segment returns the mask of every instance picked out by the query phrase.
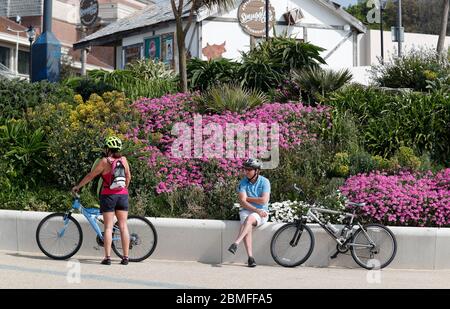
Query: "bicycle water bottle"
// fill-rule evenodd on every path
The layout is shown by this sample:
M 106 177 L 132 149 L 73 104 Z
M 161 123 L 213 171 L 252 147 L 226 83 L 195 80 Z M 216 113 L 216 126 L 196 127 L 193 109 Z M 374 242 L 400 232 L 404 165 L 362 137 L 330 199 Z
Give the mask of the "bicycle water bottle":
M 340 231 L 335 227 L 334 227 L 329 221 L 326 225 L 331 232 L 335 235 Z
M 350 231 L 350 229 L 346 226 L 345 225 L 341 231 L 339 239 L 342 241 L 345 241 L 347 238 Z

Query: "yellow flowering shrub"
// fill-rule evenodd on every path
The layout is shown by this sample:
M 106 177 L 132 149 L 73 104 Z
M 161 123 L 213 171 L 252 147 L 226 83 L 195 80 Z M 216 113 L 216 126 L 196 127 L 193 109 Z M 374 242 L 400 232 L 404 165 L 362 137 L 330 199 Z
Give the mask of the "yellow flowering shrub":
M 62 103 L 54 105 L 47 103 L 27 112 L 29 117 L 36 127 L 43 127 L 47 135 L 49 146 L 48 154 L 49 158 L 49 166 L 55 177 L 55 183 L 68 188 L 73 185 L 89 171 L 95 159 L 99 157 L 103 148 L 104 139 L 108 136 L 115 135 L 123 139 L 127 131 L 133 124 L 138 115 L 130 105 L 130 101 L 122 93 L 114 91 L 105 93 L 101 96 L 94 94 L 85 102 L 80 95 L 75 95 L 73 104 Z

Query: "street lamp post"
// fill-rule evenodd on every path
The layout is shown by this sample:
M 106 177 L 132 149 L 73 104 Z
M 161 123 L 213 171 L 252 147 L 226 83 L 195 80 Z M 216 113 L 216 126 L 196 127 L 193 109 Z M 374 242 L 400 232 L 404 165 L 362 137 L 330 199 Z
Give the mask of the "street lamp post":
M 398 4 L 398 6 L 397 10 L 398 10 L 397 14 L 398 14 L 397 18 L 398 44 L 398 57 L 401 57 L 402 53 L 402 42 L 401 38 L 402 16 L 402 5 L 401 0 L 397 0 Z
M 16 43 L 15 67 L 15 75 L 19 75 L 18 65 L 19 63 L 18 59 L 19 43 L 20 38 L 19 34 L 25 32 L 27 35 L 28 39 L 30 43 L 29 60 L 29 70 L 30 82 L 31 80 L 31 49 L 32 43 L 35 37 L 35 32 L 34 28 L 30 25 L 27 30 L 17 30 L 11 29 L 9 26 L 7 29 L 8 31 L 15 32 L 17 36 Z
M 383 12 L 387 4 L 387 0 L 380 0 L 380 24 L 381 42 L 381 63 L 384 64 L 384 43 L 383 26 Z
M 269 40 L 269 0 L 265 0 L 265 13 L 266 19 L 265 28 L 266 40 Z
M 30 43 L 29 54 L 29 71 L 30 83 L 32 79 L 32 45 L 36 35 L 34 27 L 30 25 L 27 30 L 26 32 Z

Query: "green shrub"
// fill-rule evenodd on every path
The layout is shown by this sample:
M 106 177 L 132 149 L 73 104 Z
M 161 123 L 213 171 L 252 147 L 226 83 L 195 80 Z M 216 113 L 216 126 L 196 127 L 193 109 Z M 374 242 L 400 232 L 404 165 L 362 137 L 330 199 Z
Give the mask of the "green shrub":
M 352 75 L 348 69 L 344 69 L 337 71 L 330 69 L 323 69 L 319 67 L 309 67 L 305 69 L 296 71 L 293 72 L 293 80 L 306 95 L 307 102 L 310 104 L 323 101 L 325 96 L 334 91 L 338 90 L 352 79 Z
M 400 147 L 396 153 L 396 157 L 401 167 L 404 167 L 411 170 L 415 171 L 419 169 L 421 164 L 421 163 L 420 159 L 416 156 L 415 155 L 413 149 L 412 149 L 408 147 Z
M 9 187 L 13 185 L 22 188 L 27 188 L 29 184 L 33 184 L 36 180 L 39 181 L 46 175 L 46 164 L 45 160 L 46 156 L 47 145 L 44 140 L 44 131 L 40 128 L 32 131 L 24 120 L 20 120 L 8 119 L 4 125 L 0 126 L 0 158 L 2 161 L 2 171 L 3 177 L 2 181 Z
M 238 70 L 240 66 L 240 63 L 231 61 L 231 60 L 223 58 L 206 61 L 196 58 L 191 58 L 187 64 L 187 71 L 189 86 L 191 90 L 196 90 L 205 91 L 213 85 L 236 82 L 238 79 Z
M 349 174 L 349 170 L 350 160 L 348 154 L 344 152 L 340 152 L 335 154 L 331 167 L 331 171 L 333 176 L 338 177 L 347 177 Z
M 0 107 L 1 113 L 0 120 L 0 124 L 4 123 L 6 119 L 13 118 L 19 119 L 27 116 L 26 115 L 27 109 L 46 103 L 58 103 L 63 102 L 72 103 L 74 93 L 70 88 L 56 83 L 52 83 L 44 81 L 32 83 L 21 80 L 14 80 L 0 79 Z
M 80 94 L 85 101 L 88 100 L 91 94 L 96 94 L 101 95 L 106 92 L 117 90 L 112 86 L 102 81 L 98 81 L 94 79 L 87 77 L 71 77 L 64 81 L 63 84 L 73 89 L 76 94 Z
M 102 70 L 93 70 L 88 72 L 89 78 L 95 80 L 95 82 L 108 85 L 115 89 L 125 93 L 126 97 L 135 100 L 142 97 L 153 98 L 176 92 L 178 88 L 178 80 L 177 75 L 166 67 L 164 63 L 154 62 L 151 60 L 141 60 L 129 65 L 123 70 L 116 70 L 109 72 Z
M 427 93 L 414 93 L 394 94 L 371 87 L 353 85 L 333 93 L 327 102 L 341 112 L 348 111 L 355 115 L 359 127 L 362 134 L 362 146 L 372 154 L 387 157 L 393 156 L 399 147 L 406 146 L 414 149 L 419 153 L 428 152 L 437 163 L 450 164 L 450 128 L 447 124 L 450 117 L 450 97 L 448 93 L 435 92 Z
M 379 167 L 376 160 L 374 160 L 372 156 L 368 153 L 364 151 L 361 151 L 350 155 L 350 175 L 355 175 L 361 173 L 367 173 L 374 170 L 377 170 Z
M 236 190 L 239 178 L 217 179 L 217 166 L 212 162 L 205 162 L 202 168 L 207 183 L 210 178 L 211 187 L 207 190 L 199 187 L 193 186 L 186 188 L 180 188 L 175 191 L 168 193 L 156 194 L 155 189 L 159 181 L 155 175 L 155 171 L 149 168 L 145 160 L 134 160 L 129 163 L 132 171 L 132 180 L 130 190 L 130 213 L 149 216 L 168 217 L 194 218 L 201 219 L 238 219 L 237 210 L 232 206 L 237 200 L 237 195 Z
M 129 189 L 130 197 L 130 212 L 137 215 L 156 216 L 170 216 L 170 213 L 164 199 L 164 195 L 157 195 L 155 189 L 159 181 L 154 170 L 151 169 L 148 165 L 148 159 L 141 153 L 137 153 L 128 157 L 132 178 Z
M 320 64 L 326 64 L 325 60 L 320 56 L 320 52 L 325 50 L 324 49 L 309 43 L 300 42 L 294 38 L 280 36 L 272 38 L 268 41 L 264 41 L 260 44 L 260 48 L 264 50 L 266 46 L 269 51 L 278 62 L 282 64 L 283 68 L 283 72 L 290 72 L 291 70 L 295 70 L 318 66 Z M 258 47 L 254 51 L 258 51 Z
M 329 171 L 333 160 L 334 154 L 326 144 L 320 141 L 314 141 L 305 143 L 292 150 L 280 150 L 280 164 L 276 169 L 270 170 L 265 170 L 263 174 L 271 181 L 271 201 L 301 200 L 308 201 L 322 201 L 324 198 L 338 189 L 340 181 L 334 180 L 329 175 Z M 302 188 L 304 193 L 300 197 L 293 187 L 294 182 Z
M 71 206 L 72 198 L 68 191 L 62 191 L 53 187 L 47 186 L 39 186 L 29 190 L 18 189 L 16 188 L 9 190 L 0 190 L 0 208 L 3 209 L 36 211 L 55 212 L 60 212 L 69 210 Z
M 160 79 L 168 80 L 169 81 L 177 79 L 177 75 L 173 70 L 169 69 L 168 65 L 163 62 L 150 60 L 151 59 L 145 59 L 143 60 L 137 60 L 130 63 L 126 65 L 125 69 L 133 73 L 137 78 L 145 80 Z
M 53 176 L 53 181 L 62 188 L 68 189 L 89 171 L 95 159 L 99 157 L 103 148 L 104 139 L 108 136 L 113 134 L 123 138 L 137 118 L 136 111 L 130 107 L 129 101 L 124 97 L 123 93 L 113 92 L 107 92 L 100 96 L 93 94 L 88 101 L 83 101 L 80 95 L 75 96 L 76 106 L 63 103 L 54 105 L 50 104 L 41 105 L 29 113 L 30 121 L 33 127 L 37 128 L 41 127 L 45 131 L 48 150 L 49 159 L 46 163 Z M 134 143 L 125 143 L 127 148 Z
M 272 57 L 266 49 L 260 48 L 260 51 L 256 52 L 242 53 L 242 65 L 239 70 L 239 75 L 241 79 L 242 83 L 245 87 L 259 89 L 263 91 L 268 91 L 269 89 L 277 87 L 281 82 L 283 78 L 282 74 L 279 72 L 283 70 L 283 66 L 276 59 Z
M 397 168 L 392 164 L 394 163 L 390 160 L 383 158 L 382 156 L 376 155 L 377 156 L 373 156 L 372 159 L 375 163 L 379 170 L 384 170 L 386 171 L 391 170 Z
M 301 101 L 301 89 L 296 83 L 289 79 L 285 79 L 275 88 L 269 89 L 268 93 L 272 102 L 286 103 L 292 101 L 297 102 Z
M 356 117 L 352 114 L 350 110 L 341 110 L 337 108 L 333 108 L 331 111 L 331 127 L 326 129 L 323 133 L 323 137 L 325 141 L 331 144 L 335 152 L 344 152 L 353 153 L 358 152 L 361 147 L 362 138 L 360 130 L 357 124 Z
M 269 100 L 264 93 L 258 90 L 247 89 L 237 84 L 233 83 L 234 84 L 224 84 L 215 86 L 195 99 L 197 101 L 199 110 L 202 112 L 222 113 L 226 111 L 241 113 L 267 102 Z
M 381 86 L 395 88 L 411 88 L 420 91 L 426 91 L 427 87 L 427 79 L 433 80 L 437 78 L 445 77 L 449 82 L 448 77 L 450 73 L 450 63 L 447 57 L 443 54 L 439 54 L 433 49 L 414 49 L 399 57 L 393 57 L 390 61 L 386 61 L 384 65 L 380 64 L 372 67 L 372 75 L 377 84 Z
M 248 52 L 241 53 L 242 59 L 242 64 L 239 70 L 239 75 L 242 80 L 242 84 L 249 88 L 257 88 L 267 92 L 270 89 L 278 87 L 285 76 L 289 75 L 291 70 L 317 66 L 320 63 L 325 64 L 325 61 L 321 58 L 319 53 L 324 50 L 317 46 L 307 43 L 300 42 L 293 38 L 279 37 L 275 37 L 270 40 L 261 42 L 258 46 Z

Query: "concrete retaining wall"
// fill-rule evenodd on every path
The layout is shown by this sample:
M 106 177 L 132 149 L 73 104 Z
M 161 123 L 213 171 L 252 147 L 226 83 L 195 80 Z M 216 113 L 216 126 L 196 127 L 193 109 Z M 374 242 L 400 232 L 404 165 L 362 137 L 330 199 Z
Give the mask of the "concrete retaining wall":
M 160 218 L 149 218 L 157 230 L 158 236 L 158 245 L 150 259 L 161 259 L 187 261 L 196 261 L 213 264 L 228 263 L 245 263 L 247 258 L 243 243 L 239 248 L 236 255 L 231 254 L 226 250 L 234 240 L 239 229 L 239 221 L 178 219 Z M 398 247 L 396 257 L 389 268 L 415 269 L 450 269 L 450 228 L 432 228 L 390 227 L 396 236 Z M 49 213 L 0 210 L 0 250 L 8 250 L 24 252 L 40 252 L 35 239 L 36 228 L 39 222 Z M 305 266 L 325 267 L 329 266 L 358 267 L 350 255 L 339 255 L 337 259 L 330 260 L 330 256 L 335 250 L 335 243 L 318 225 L 311 225 L 316 240 L 314 251 Z M 265 265 L 275 265 L 270 253 L 270 242 L 273 234 L 283 224 L 269 223 L 255 230 L 253 239 L 254 255 L 258 264 Z M 87 221 L 82 215 L 74 215 L 82 227 L 84 237 L 82 247 L 77 254 L 82 255 L 103 257 L 103 248 L 97 246 L 94 233 Z

